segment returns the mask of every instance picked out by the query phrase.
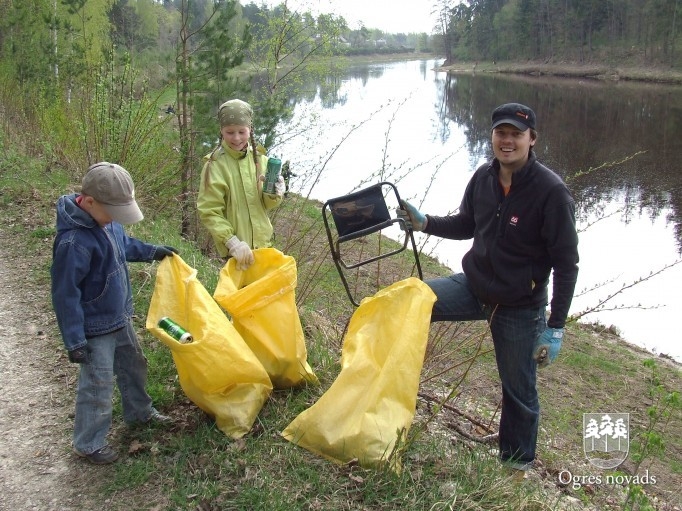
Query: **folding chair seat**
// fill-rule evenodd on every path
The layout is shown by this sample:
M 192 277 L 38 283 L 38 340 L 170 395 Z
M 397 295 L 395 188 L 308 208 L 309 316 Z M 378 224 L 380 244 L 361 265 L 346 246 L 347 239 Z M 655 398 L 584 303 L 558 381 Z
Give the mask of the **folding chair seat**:
M 332 257 L 351 302 L 357 307 L 359 304 L 349 286 L 346 271 L 351 270 L 405 251 L 410 241 L 419 279 L 423 279 L 418 252 L 412 230 L 408 229 L 403 219 L 391 216 L 385 198 L 390 195 L 395 198 L 395 203 L 400 205 L 400 197 L 395 186 L 388 182 L 381 182 L 344 196 L 337 197 L 326 201 L 322 208 L 323 218 Z M 361 256 L 353 261 L 348 261 L 350 251 L 343 252 L 344 244 L 379 232 L 397 223 L 402 224 L 403 234 L 398 247 L 365 258 Z

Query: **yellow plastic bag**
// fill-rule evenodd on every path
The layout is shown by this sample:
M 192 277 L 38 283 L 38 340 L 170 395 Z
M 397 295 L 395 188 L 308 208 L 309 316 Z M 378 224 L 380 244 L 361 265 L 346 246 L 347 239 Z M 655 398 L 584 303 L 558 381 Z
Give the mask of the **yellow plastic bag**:
M 286 388 L 298 386 L 305 383 L 318 383 L 318 379 L 307 362 L 307 353 L 304 336 L 296 305 L 294 292 L 297 282 L 297 272 L 295 259 L 273 248 L 254 249 L 255 262 L 245 271 L 236 270 L 236 260 L 230 259 L 220 272 L 219 281 L 213 296 L 218 303 L 231 315 L 235 327 L 266 369 L 275 388 Z
M 196 278 L 196 270 L 190 267 L 177 255 L 164 258 L 158 266 L 155 285 L 146 320 L 146 328 L 170 349 L 178 372 L 179 382 L 184 392 L 191 401 L 214 418 L 219 429 L 228 436 L 236 440 L 248 432 L 272 390 L 272 385 L 266 371 L 209 293 Z M 178 342 L 158 326 L 158 321 L 163 317 L 169 317 L 193 335 L 193 342 L 185 344 Z
M 346 463 L 356 458 L 363 467 L 377 467 L 387 464 L 398 473 L 401 461 L 396 457 L 390 457 L 400 434 L 404 438 L 411 425 L 416 409 L 416 402 L 422 366 L 428 338 L 431 310 L 436 297 L 429 287 L 419 279 L 411 277 L 396 283 L 363 300 L 351 318 L 343 344 L 340 375 L 316 403 L 296 417 L 282 432 L 284 438 L 312 452 L 338 463 Z

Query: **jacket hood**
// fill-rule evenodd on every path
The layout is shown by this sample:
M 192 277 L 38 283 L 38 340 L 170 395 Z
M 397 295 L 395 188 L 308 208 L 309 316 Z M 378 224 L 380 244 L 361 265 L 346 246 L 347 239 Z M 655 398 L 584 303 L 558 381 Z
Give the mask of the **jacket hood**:
M 97 222 L 87 212 L 80 208 L 76 202 L 78 194 L 65 195 L 60 197 L 57 202 L 57 213 L 56 224 L 57 232 L 84 228 L 88 229 L 98 226 Z

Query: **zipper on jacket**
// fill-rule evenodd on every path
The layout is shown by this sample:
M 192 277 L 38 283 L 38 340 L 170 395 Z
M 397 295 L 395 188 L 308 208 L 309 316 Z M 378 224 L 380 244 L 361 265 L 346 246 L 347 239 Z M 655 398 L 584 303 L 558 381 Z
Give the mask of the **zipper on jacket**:
M 497 223 L 496 229 L 497 233 L 497 237 L 501 237 L 503 236 L 503 232 L 504 230 L 502 224 L 502 209 L 503 201 L 502 201 L 498 203 L 498 205 L 496 213 Z

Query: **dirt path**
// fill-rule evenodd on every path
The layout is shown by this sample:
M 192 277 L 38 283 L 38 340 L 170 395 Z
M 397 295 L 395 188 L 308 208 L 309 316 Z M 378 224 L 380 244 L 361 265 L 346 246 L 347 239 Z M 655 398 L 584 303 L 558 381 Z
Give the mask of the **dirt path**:
M 49 299 L 49 284 L 39 288 L 30 284 L 28 276 L 29 264 L 25 259 L 14 258 L 6 247 L 12 241 L 0 232 L 0 327 L 3 333 L 0 350 L 0 511 L 36 510 L 63 511 L 106 508 L 105 502 L 96 503 L 86 493 L 107 468 L 88 466 L 71 453 L 70 438 L 77 368 L 68 363 L 54 337 L 49 337 L 53 322 Z

